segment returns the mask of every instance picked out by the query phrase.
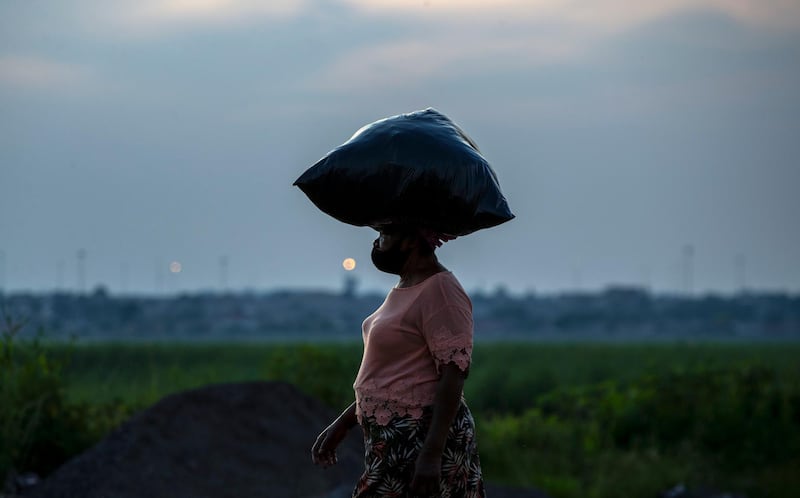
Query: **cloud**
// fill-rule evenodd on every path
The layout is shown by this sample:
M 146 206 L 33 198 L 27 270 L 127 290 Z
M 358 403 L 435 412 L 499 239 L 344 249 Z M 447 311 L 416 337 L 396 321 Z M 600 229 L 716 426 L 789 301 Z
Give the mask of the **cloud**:
M 800 27 L 800 3 L 795 0 L 708 0 L 709 5 L 728 14 L 744 23 L 776 28 L 793 29 Z
M 73 88 L 83 86 L 91 80 L 90 71 L 83 67 L 34 56 L 1 56 L 0 61 L 0 85 L 21 88 L 47 89 L 58 88 Z
M 590 2 L 579 0 L 420 0 L 416 1 L 400 0 L 341 0 L 345 3 L 362 11 L 376 15 L 386 14 L 390 15 L 403 14 L 449 19 L 476 16 L 482 19 L 501 17 L 508 17 L 512 19 L 543 20 L 581 24 L 599 29 L 625 26 L 688 10 L 712 10 L 732 16 L 744 23 L 800 27 L 800 4 L 795 0 L 649 0 L 645 2 L 632 2 L 628 0 L 595 0 Z
M 707 13 L 733 19 L 738 23 L 760 29 L 774 30 L 779 24 L 784 28 L 800 27 L 800 3 L 781 0 L 652 0 L 645 2 L 631 2 L 627 0 L 599 0 L 588 2 L 569 0 L 423 0 L 416 2 L 401 0 L 341 0 L 366 17 L 401 19 L 408 21 L 409 31 L 397 39 L 383 40 L 343 54 L 334 60 L 309 82 L 316 89 L 336 92 L 363 91 L 373 88 L 404 88 L 459 74 L 468 76 L 472 70 L 492 70 L 509 71 L 572 61 L 608 40 L 659 20 L 690 13 Z
M 321 74 L 313 75 L 308 85 L 317 91 L 336 93 L 377 89 L 381 91 L 406 87 L 433 79 L 474 72 L 481 72 L 518 67 L 527 67 L 548 62 L 564 60 L 577 54 L 580 47 L 577 37 L 570 39 L 554 37 L 545 34 L 524 36 L 512 35 L 505 38 L 495 38 L 456 31 L 372 45 L 348 52 L 322 70 Z
M 225 26 L 256 20 L 272 19 L 279 20 L 299 14 L 307 7 L 306 1 L 302 0 L 142 0 L 135 2 L 101 2 L 98 6 L 99 16 L 103 21 L 102 25 L 111 29 L 114 34 L 131 37 L 149 37 L 162 35 L 185 29 Z

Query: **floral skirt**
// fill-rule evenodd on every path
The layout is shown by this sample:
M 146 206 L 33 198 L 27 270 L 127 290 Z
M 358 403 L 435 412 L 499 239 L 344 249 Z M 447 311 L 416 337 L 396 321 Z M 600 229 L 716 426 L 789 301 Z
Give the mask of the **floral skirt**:
M 410 498 L 414 496 L 408 489 L 414 473 L 416 459 L 423 444 L 432 418 L 432 407 L 425 407 L 421 419 L 413 419 L 409 415 L 392 418 L 387 425 L 381 426 L 371 417 L 363 418 L 361 426 L 364 434 L 365 454 L 365 469 L 353 491 L 352 498 L 383 498 L 387 497 Z M 439 498 L 484 498 L 485 494 L 475 434 L 474 420 L 463 398 L 450 429 L 443 454 Z

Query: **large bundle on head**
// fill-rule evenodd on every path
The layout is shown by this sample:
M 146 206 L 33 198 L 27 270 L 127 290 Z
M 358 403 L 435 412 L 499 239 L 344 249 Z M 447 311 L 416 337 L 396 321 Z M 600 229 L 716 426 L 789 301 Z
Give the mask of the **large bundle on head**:
M 370 226 L 377 229 L 388 224 L 420 225 L 453 236 L 465 235 L 480 229 L 495 226 L 514 218 L 500 190 L 496 175 L 473 141 L 451 120 L 433 108 L 382 119 L 361 128 L 346 142 L 330 152 L 301 175 L 295 182 L 318 208 L 342 222 L 358 226 Z

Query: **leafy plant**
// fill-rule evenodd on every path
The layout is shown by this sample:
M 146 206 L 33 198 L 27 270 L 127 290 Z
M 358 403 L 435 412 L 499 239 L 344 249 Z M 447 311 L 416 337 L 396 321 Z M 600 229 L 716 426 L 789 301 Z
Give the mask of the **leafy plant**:
M 42 342 L 43 330 L 39 329 L 34 339 L 27 341 L 18 341 L 17 336 L 27 321 L 15 321 L 4 309 L 3 314 L 4 327 L 0 341 L 0 438 L 0 475 L 6 478 L 16 472 L 33 471 L 41 475 L 48 474 L 70 457 L 82 451 L 102 437 L 112 428 L 129 416 L 130 410 L 120 402 L 97 405 L 82 403 L 69 403 L 66 398 L 66 384 L 64 376 L 64 367 L 69 359 L 54 359 Z

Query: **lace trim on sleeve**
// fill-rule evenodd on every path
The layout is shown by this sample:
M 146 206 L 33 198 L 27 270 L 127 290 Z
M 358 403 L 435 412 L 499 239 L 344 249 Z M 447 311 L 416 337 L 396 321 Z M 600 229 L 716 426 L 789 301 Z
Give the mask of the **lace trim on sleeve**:
M 436 370 L 437 374 L 441 374 L 441 366 L 453 362 L 462 372 L 467 373 L 471 362 L 472 344 L 471 338 L 465 334 L 454 335 L 452 331 L 445 326 L 442 326 L 433 333 L 433 339 L 430 350 L 435 362 Z

